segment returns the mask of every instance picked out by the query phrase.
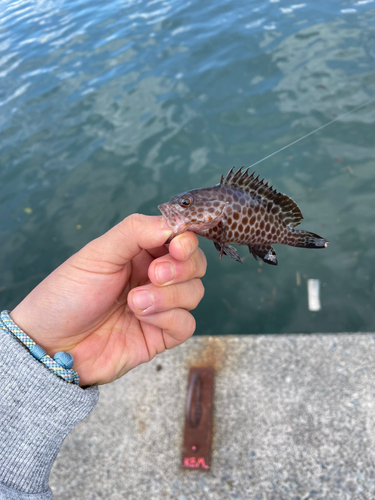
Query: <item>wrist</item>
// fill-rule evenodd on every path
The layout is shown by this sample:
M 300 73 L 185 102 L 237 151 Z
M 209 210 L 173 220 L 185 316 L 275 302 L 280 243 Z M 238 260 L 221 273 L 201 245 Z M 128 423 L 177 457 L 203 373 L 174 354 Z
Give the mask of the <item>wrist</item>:
M 0 326 L 2 330 L 7 333 L 16 340 L 37 360 L 46 368 L 55 375 L 70 383 L 79 384 L 79 377 L 77 372 L 72 369 L 74 362 L 73 356 L 66 352 L 57 352 L 53 358 L 48 355 L 45 350 L 26 334 L 11 318 L 8 311 L 5 310 L 0 313 Z
M 27 314 L 23 307 L 22 302 L 17 306 L 13 310 L 9 312 L 9 316 L 12 321 L 23 331 L 37 344 L 45 350 L 49 356 L 53 356 L 55 352 L 49 344 L 45 335 L 40 334 L 40 329 L 38 332 L 38 326 L 33 324 L 32 314 Z

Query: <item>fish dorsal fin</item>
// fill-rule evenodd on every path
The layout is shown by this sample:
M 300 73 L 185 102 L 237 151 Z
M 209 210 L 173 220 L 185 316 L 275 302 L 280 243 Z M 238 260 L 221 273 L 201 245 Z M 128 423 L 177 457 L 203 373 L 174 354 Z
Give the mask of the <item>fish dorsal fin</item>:
M 259 180 L 259 175 L 255 178 L 255 172 L 248 174 L 248 169 L 243 170 L 242 166 L 237 172 L 233 172 L 234 168 L 233 166 L 226 176 L 221 176 L 220 186 L 225 187 L 231 187 L 241 191 L 249 193 L 258 199 L 276 215 L 282 219 L 284 223 L 292 227 L 297 226 L 303 219 L 302 214 L 297 204 L 289 197 L 274 190 L 273 187 L 264 182 L 264 179 Z

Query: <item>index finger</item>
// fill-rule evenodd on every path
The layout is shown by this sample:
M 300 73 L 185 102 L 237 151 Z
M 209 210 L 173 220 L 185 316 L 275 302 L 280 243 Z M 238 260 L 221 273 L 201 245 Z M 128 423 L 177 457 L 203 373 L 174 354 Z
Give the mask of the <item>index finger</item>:
M 169 252 L 172 257 L 180 261 L 184 261 L 188 259 L 195 251 L 198 247 L 199 242 L 197 237 L 195 233 L 191 232 L 185 232 L 173 238 L 169 245 Z

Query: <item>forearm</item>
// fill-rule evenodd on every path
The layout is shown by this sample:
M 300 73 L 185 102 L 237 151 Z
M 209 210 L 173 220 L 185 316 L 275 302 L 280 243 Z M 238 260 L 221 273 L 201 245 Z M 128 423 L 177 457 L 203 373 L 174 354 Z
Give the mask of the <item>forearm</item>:
M 32 357 L 22 346 L 7 333 L 0 329 L 0 499 L 35 500 L 46 500 L 52 498 L 48 483 L 50 470 L 63 441 L 70 430 L 90 413 L 98 400 L 98 387 L 83 389 L 60 379 Z

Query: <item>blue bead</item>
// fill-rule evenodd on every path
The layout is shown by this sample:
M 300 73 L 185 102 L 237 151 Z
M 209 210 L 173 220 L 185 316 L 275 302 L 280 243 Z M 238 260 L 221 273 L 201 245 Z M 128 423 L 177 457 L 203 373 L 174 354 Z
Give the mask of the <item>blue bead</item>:
M 66 369 L 71 369 L 74 363 L 74 359 L 72 355 L 70 353 L 66 352 L 57 352 L 53 357 L 54 360 L 62 367 Z
M 46 351 L 41 347 L 38 345 L 33 345 L 30 349 L 30 353 L 38 360 L 39 360 L 44 356 L 46 355 Z

